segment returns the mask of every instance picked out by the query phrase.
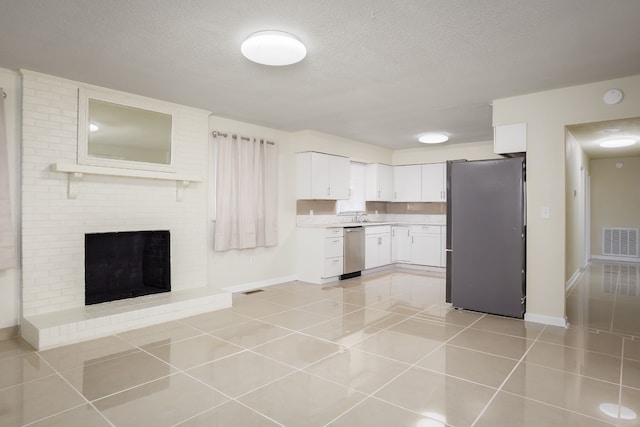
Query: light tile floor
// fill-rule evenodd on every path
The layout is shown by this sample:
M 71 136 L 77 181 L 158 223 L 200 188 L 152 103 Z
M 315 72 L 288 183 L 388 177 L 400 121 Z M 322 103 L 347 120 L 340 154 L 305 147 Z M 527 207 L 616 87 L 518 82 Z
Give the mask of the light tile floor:
M 323 286 L 295 282 L 278 285 L 250 295 L 236 294 L 232 308 L 37 353 L 19 339 L 0 341 L 0 426 L 14 426 L 341 426 L 490 427 L 537 426 L 640 426 L 640 419 L 620 420 L 607 416 L 600 409 L 602 404 L 621 404 L 640 415 L 640 277 L 635 267 L 594 263 L 568 297 L 569 330 L 478 313 L 452 310 L 444 301 L 444 277 L 399 269 Z

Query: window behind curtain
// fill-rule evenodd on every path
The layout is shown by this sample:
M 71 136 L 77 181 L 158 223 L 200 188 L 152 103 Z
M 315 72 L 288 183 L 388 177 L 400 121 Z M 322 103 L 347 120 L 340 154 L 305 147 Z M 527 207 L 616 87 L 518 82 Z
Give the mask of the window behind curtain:
M 366 167 L 365 163 L 351 162 L 350 165 L 350 198 L 347 200 L 338 200 L 336 204 L 336 210 L 337 214 L 352 214 L 358 212 L 366 212 L 365 191 Z
M 230 249 L 242 249 L 277 245 L 277 191 L 278 187 L 277 148 L 275 143 L 253 138 L 219 134 L 217 141 L 216 202 L 216 221 L 214 235 L 214 247 L 216 251 L 224 251 Z

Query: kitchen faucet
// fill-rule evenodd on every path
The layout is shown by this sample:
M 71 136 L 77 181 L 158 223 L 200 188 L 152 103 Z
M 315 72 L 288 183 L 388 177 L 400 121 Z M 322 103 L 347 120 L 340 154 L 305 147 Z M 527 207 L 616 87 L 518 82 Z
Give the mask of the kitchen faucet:
M 360 213 L 356 213 L 355 215 L 354 222 L 359 223 L 364 223 L 368 222 L 367 215 L 367 213 L 366 212 L 362 212 Z

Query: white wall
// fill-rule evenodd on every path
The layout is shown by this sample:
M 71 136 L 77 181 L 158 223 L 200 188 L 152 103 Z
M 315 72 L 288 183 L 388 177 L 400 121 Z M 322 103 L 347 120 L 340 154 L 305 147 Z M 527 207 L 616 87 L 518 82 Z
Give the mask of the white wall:
M 472 160 L 492 159 L 501 157 L 493 152 L 493 141 L 483 141 L 483 142 L 452 144 L 429 145 L 411 149 L 397 150 L 393 152 L 392 159 L 394 165 L 403 165 L 421 163 L 427 163 L 444 162 L 450 160 L 457 160 L 461 159 Z
M 213 245 L 214 222 L 209 221 L 207 236 L 208 270 L 208 285 L 218 289 L 251 284 L 255 285 L 276 283 L 282 280 L 293 280 L 295 276 L 295 224 L 296 207 L 295 196 L 295 163 L 290 133 L 278 130 L 214 116 L 209 119 L 209 129 L 229 133 L 263 138 L 276 142 L 278 147 L 278 245 L 274 247 L 214 252 Z M 215 189 L 212 185 L 209 191 L 209 197 L 215 197 Z M 213 151 L 214 145 L 210 142 L 209 149 Z
M 585 244 L 585 237 L 584 223 L 581 223 L 580 218 L 585 212 L 584 200 L 586 195 L 585 190 L 586 181 L 581 178 L 583 174 L 588 175 L 589 167 L 589 160 L 585 153 L 572 134 L 567 130 L 566 143 L 566 188 L 565 190 L 566 222 L 565 236 L 566 248 L 565 271 L 565 280 L 567 281 L 573 276 L 580 272 L 584 262 L 583 256 L 583 247 Z
M 20 159 L 20 100 L 21 96 L 20 77 L 16 72 L 0 68 L 0 86 L 8 96 L 4 101 L 7 132 L 10 190 L 12 210 L 12 217 L 16 239 L 16 251 L 19 251 L 18 242 L 20 218 L 20 206 L 19 189 L 20 169 L 19 165 Z M 14 326 L 20 323 L 20 268 L 18 268 L 0 271 L 0 329 Z
M 208 233 L 209 269 L 208 273 L 209 285 L 216 288 L 230 288 L 234 290 L 276 283 L 286 280 L 294 280 L 296 276 L 296 264 L 298 256 L 305 256 L 296 252 L 296 167 L 295 154 L 304 151 L 316 151 L 345 156 L 357 161 L 391 163 L 391 150 L 360 142 L 312 131 L 306 131 L 291 133 L 219 117 L 213 116 L 209 120 L 211 130 L 265 138 L 277 142 L 279 151 L 278 242 L 277 247 L 214 252 L 212 243 L 215 223 L 211 221 Z M 212 198 L 214 189 L 210 188 Z
M 604 227 L 640 228 L 640 157 L 627 157 L 623 158 L 599 159 L 591 159 L 590 163 L 591 171 L 591 229 L 592 241 L 591 247 L 593 256 L 603 256 L 602 235 Z M 615 167 L 618 162 L 622 162 L 623 168 Z M 638 257 L 633 259 L 630 261 L 639 261 Z
M 307 130 L 291 134 L 295 152 L 315 151 L 348 157 L 353 161 L 367 163 L 378 163 L 391 164 L 393 151 L 389 149 L 353 140 L 343 138 L 332 135 L 319 132 Z
M 138 178 L 85 175 L 80 183 L 77 199 L 69 199 L 67 195 L 68 174 L 50 171 L 55 162 L 76 163 L 78 144 L 78 89 L 89 85 L 23 70 L 22 165 L 22 297 L 23 317 L 84 306 L 84 233 L 144 230 L 171 230 L 171 290 L 202 287 L 207 285 L 207 222 L 206 218 L 207 192 L 208 112 L 177 105 L 177 125 L 174 131 L 174 142 L 178 144 L 176 173 L 201 176 L 204 182 L 191 184 L 186 190 L 183 201 L 176 201 L 176 182 Z
M 527 215 L 528 219 L 527 260 L 527 318 L 553 322 L 563 321 L 565 314 L 565 127 L 569 125 L 640 116 L 640 75 L 497 100 L 493 101 L 493 125 L 500 125 L 527 122 Z M 624 100 L 616 105 L 605 105 L 602 100 L 603 94 L 612 87 L 624 91 Z M 548 219 L 541 218 L 542 207 L 548 207 L 552 216 Z

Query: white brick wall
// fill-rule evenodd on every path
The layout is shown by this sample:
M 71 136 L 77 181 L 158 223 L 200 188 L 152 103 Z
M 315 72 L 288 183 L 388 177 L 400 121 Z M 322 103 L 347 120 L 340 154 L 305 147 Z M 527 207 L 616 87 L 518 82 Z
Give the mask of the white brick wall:
M 186 190 L 182 201 L 176 201 L 176 182 L 137 178 L 85 175 L 80 183 L 77 199 L 67 198 L 67 174 L 50 172 L 51 165 L 58 162 L 75 163 L 77 158 L 78 89 L 89 85 L 23 70 L 22 240 L 23 286 L 23 317 L 58 311 L 84 305 L 84 234 L 98 232 L 166 229 L 171 231 L 171 283 L 173 291 L 207 286 L 207 204 L 208 112 L 178 105 L 178 120 L 174 135 L 177 145 L 177 173 L 202 176 L 203 182 L 191 184 Z

